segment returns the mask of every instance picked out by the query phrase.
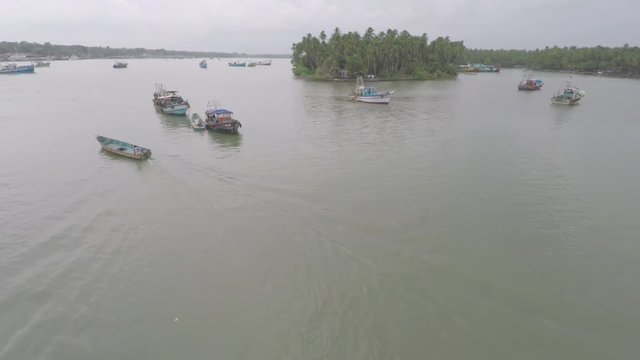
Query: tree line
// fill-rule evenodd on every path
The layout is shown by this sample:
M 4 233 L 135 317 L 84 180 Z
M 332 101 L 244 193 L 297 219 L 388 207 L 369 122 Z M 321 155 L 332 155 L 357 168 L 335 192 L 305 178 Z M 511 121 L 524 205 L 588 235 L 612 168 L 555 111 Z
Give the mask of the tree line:
M 593 73 L 599 72 L 624 76 L 640 76 L 640 48 L 626 45 L 619 47 L 604 47 L 600 46 L 592 47 L 547 47 L 541 50 L 496 50 L 466 49 L 464 56 L 467 63 L 498 64 L 503 67 L 524 67 L 532 69 L 545 70 L 570 71 Z
M 308 34 L 292 46 L 292 61 L 294 74 L 319 79 L 328 79 L 340 77 L 351 77 L 361 74 L 365 75 L 372 74 L 382 78 L 425 79 L 456 75 L 458 65 L 463 59 L 465 47 L 461 41 L 452 41 L 447 37 L 439 37 L 429 42 L 426 34 L 415 36 L 406 31 L 390 30 L 376 33 L 370 26 L 362 36 L 357 32 L 342 33 L 337 27 L 329 38 L 323 30 L 318 37 Z
M 44 44 L 23 41 L 19 42 L 8 42 L 4 41 L 0 43 L 0 58 L 4 57 L 7 58 L 13 54 L 19 53 L 28 54 L 33 56 L 57 58 L 68 58 L 74 56 L 82 59 L 95 58 L 118 58 L 127 57 L 132 58 L 155 57 L 222 57 L 226 58 L 235 57 L 267 57 L 271 58 L 286 57 L 289 55 L 261 54 L 250 55 L 243 53 L 209 52 L 197 51 L 186 51 L 159 49 L 131 48 L 94 47 L 78 45 L 56 45 L 46 42 Z

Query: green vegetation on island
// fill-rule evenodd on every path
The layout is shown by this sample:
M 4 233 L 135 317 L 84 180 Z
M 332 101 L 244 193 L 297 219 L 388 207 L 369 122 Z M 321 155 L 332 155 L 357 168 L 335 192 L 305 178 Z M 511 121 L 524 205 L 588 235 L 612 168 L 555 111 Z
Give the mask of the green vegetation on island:
M 233 58 L 238 57 L 281 58 L 288 58 L 289 54 L 255 54 L 216 52 L 167 50 L 163 49 L 127 48 L 95 47 L 77 45 L 55 45 L 48 42 L 42 44 L 24 41 L 18 42 L 6 42 L 0 42 L 0 59 L 8 59 L 15 54 L 25 54 L 30 57 L 45 57 L 55 59 L 66 59 L 74 57 L 80 59 L 103 58 L 163 58 L 190 57 L 194 58 L 207 57 Z
M 427 35 L 415 36 L 406 31 L 399 32 L 391 29 L 376 34 L 372 28 L 368 28 L 362 36 L 356 32 L 342 33 L 337 27 L 329 39 L 323 30 L 318 37 L 309 34 L 293 45 L 292 63 L 294 75 L 316 79 L 351 78 L 359 74 L 376 76 L 382 79 L 417 79 L 422 80 L 453 76 L 457 73 L 457 66 L 462 62 L 465 48 L 461 41 L 452 41 L 447 37 L 439 37 L 428 43 Z
M 607 75 L 634 77 L 640 76 L 640 48 L 627 45 L 614 48 L 600 46 L 587 48 L 567 47 L 560 48 L 556 47 L 532 50 L 496 50 L 466 49 L 464 57 L 468 63 L 498 64 L 503 67 L 524 67 L 532 69 L 543 70 L 565 71 L 585 73 L 601 73 Z

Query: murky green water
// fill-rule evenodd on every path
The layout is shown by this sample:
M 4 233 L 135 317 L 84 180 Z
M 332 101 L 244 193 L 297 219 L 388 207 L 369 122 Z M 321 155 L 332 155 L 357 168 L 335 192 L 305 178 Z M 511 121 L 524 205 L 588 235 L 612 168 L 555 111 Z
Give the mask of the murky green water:
M 544 90 L 532 93 L 515 91 L 523 72 L 509 69 L 499 74 L 462 75 L 451 81 L 378 83 L 379 88 L 395 88 L 397 94 L 389 106 L 358 104 L 345 100 L 353 84 L 294 80 L 287 60 L 275 60 L 272 67 L 234 68 L 212 59 L 207 70 L 198 69 L 197 60 L 130 60 L 128 69 L 114 71 L 109 60 L 56 62 L 32 75 L 0 76 L 0 359 L 581 359 L 637 359 L 640 349 L 640 224 L 639 81 L 575 76 L 573 82 L 588 92 L 582 103 L 573 107 L 551 106 L 549 100 L 567 75 L 543 73 Z M 201 114 L 208 100 L 216 99 L 234 112 L 243 125 L 240 136 L 193 132 L 186 119 L 156 114 L 150 99 L 157 82 L 179 90 Z M 95 133 L 151 147 L 154 159 L 140 163 L 100 152 Z

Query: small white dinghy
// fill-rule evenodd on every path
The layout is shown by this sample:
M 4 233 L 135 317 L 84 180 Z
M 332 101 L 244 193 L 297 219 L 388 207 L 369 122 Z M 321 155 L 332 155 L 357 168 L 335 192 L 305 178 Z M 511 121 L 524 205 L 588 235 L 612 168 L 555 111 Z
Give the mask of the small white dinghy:
M 191 124 L 194 130 L 204 130 L 205 128 L 205 124 L 202 119 L 199 115 L 198 113 L 193 113 L 191 116 Z

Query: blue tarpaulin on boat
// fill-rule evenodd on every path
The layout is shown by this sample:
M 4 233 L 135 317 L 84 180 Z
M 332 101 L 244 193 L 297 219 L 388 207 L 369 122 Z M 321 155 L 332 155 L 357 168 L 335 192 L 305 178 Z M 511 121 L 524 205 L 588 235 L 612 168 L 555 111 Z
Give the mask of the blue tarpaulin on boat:
M 205 111 L 206 114 L 225 115 L 226 114 L 232 114 L 234 113 L 230 111 L 225 109 L 210 109 Z

